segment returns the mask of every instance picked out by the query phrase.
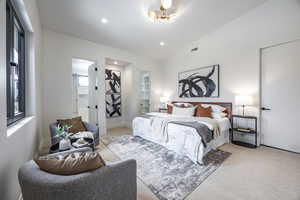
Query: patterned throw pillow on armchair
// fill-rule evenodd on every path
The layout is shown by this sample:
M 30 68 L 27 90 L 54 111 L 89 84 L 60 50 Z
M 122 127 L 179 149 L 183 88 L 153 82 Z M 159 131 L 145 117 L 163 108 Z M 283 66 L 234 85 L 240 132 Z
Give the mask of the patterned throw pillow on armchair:
M 58 119 L 57 122 L 59 124 L 62 126 L 71 126 L 71 127 L 68 132 L 74 134 L 79 132 L 83 132 L 87 131 L 87 130 L 82 120 L 81 116 L 78 116 L 80 117 L 76 117 L 71 119 Z

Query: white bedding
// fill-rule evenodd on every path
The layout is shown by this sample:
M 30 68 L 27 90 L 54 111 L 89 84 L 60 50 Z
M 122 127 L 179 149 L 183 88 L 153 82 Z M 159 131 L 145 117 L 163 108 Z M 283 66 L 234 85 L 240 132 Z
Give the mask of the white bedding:
M 157 126 L 152 122 L 159 123 L 165 119 L 178 119 L 183 117 L 164 113 L 159 113 L 153 112 L 148 114 L 162 120 L 155 120 L 143 117 L 136 117 L 133 121 L 133 136 L 139 136 L 143 138 L 162 145 L 169 149 L 185 155 L 189 157 L 193 162 L 202 164 L 202 159 L 205 154 L 211 150 L 216 148 L 224 144 L 229 142 L 229 130 L 231 126 L 228 118 L 216 119 L 215 120 L 219 127 L 220 135 L 207 144 L 207 147 L 205 148 L 198 133 L 194 128 L 176 124 L 168 123 L 166 127 L 168 136 L 162 134 L 165 132 L 156 129 L 160 126 Z M 199 117 L 185 117 L 185 121 L 191 120 L 192 121 L 199 120 Z M 207 124 L 208 128 L 212 129 L 211 124 Z

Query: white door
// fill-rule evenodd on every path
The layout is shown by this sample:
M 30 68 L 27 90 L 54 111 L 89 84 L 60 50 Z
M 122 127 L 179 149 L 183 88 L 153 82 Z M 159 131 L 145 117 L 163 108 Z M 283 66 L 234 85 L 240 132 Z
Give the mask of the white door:
M 98 106 L 99 108 L 98 101 L 98 87 L 97 74 L 99 67 L 95 64 L 93 64 L 88 67 L 88 83 L 89 81 L 88 88 L 89 91 L 88 96 L 88 105 L 89 111 L 88 113 L 89 123 L 94 124 L 96 125 L 98 122 Z
M 261 120 L 262 144 L 282 149 L 300 153 L 300 76 L 300 40 L 268 48 L 262 50 L 262 97 Z

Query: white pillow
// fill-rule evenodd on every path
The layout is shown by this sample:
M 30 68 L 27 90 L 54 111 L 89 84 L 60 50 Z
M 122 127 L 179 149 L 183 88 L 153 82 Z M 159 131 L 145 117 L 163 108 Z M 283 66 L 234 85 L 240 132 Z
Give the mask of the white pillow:
M 221 113 L 225 111 L 227 109 L 223 107 L 218 105 L 210 104 L 201 104 L 202 106 L 206 108 L 210 106 L 211 106 L 213 112 L 217 113 Z
M 173 106 L 176 107 L 194 107 L 194 105 L 189 103 L 183 103 L 185 102 L 181 103 L 173 103 Z
M 212 112 L 212 118 L 215 119 L 221 119 L 226 117 L 228 115 L 226 113 L 222 112 Z
M 173 106 L 173 109 L 172 114 L 175 115 L 190 117 L 194 116 L 195 112 L 195 107 L 191 107 L 185 108 Z

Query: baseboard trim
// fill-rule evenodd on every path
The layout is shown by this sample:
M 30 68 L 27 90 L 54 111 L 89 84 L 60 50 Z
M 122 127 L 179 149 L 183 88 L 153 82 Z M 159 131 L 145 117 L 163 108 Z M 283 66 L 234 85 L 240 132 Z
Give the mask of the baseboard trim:
M 262 144 L 260 145 L 263 146 L 275 149 L 287 152 L 296 154 L 300 155 L 300 153 L 288 150 L 283 149 L 276 147 L 266 145 Z

